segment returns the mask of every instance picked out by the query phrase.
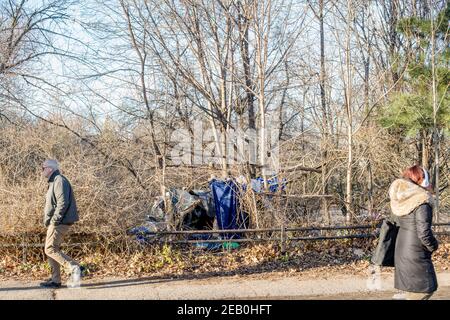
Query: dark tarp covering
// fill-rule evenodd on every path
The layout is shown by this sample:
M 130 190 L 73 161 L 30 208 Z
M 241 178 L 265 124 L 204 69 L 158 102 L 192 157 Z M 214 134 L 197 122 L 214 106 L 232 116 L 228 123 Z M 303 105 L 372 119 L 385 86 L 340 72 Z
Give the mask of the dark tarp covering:
M 239 190 L 236 184 L 233 180 L 222 181 L 214 179 L 210 181 L 210 188 L 213 196 L 218 229 L 220 230 L 241 229 L 245 228 L 248 223 L 248 215 L 244 213 L 240 210 L 238 198 Z M 240 238 L 240 234 L 235 233 L 233 234 L 228 233 L 228 234 L 225 233 L 220 235 L 224 239 Z
M 158 231 L 171 230 L 212 230 L 214 227 L 214 219 L 217 219 L 217 230 L 246 229 L 249 225 L 249 215 L 241 210 L 239 204 L 239 196 L 240 190 L 235 181 L 230 179 L 226 181 L 213 179 L 209 184 L 210 190 L 192 190 L 188 191 L 180 189 L 171 188 L 168 193 L 170 201 L 170 208 L 165 208 L 163 199 L 159 196 L 151 210 L 151 214 L 147 216 L 147 221 L 142 225 L 131 229 L 129 233 L 136 236 L 138 241 L 144 243 L 151 240 L 151 235 Z M 208 240 L 212 238 L 213 234 L 191 234 L 186 239 Z M 220 233 L 220 239 L 236 239 L 241 238 L 241 233 Z
M 172 204 L 172 216 L 170 220 L 176 230 L 197 230 L 212 229 L 215 215 L 214 212 L 214 205 L 210 193 L 206 191 L 202 191 L 194 190 L 188 191 L 176 189 L 170 189 L 170 192 Z

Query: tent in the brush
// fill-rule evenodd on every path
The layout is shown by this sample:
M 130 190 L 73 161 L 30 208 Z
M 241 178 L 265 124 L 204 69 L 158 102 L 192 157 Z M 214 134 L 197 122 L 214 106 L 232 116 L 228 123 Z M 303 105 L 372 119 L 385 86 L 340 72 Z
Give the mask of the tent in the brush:
M 214 203 L 217 222 L 217 226 L 219 230 L 227 230 L 244 229 L 248 228 L 249 222 L 249 215 L 241 210 L 239 203 L 240 188 L 234 179 L 221 180 L 217 179 L 212 179 L 209 184 Z M 237 239 L 241 237 L 241 233 L 221 233 L 221 239 Z
M 189 190 L 189 191 L 171 188 L 169 192 L 171 207 L 167 211 L 169 224 L 176 230 L 210 230 L 213 228 L 215 216 L 215 211 L 212 198 L 209 191 L 199 190 Z

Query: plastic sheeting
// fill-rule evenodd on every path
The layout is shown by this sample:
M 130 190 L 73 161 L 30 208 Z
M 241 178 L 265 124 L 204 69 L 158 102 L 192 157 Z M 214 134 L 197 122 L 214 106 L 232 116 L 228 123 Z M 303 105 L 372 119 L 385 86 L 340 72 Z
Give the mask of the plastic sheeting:
M 287 179 L 283 178 L 280 182 L 277 177 L 275 177 L 267 179 L 267 183 L 269 188 L 268 192 L 274 193 L 278 191 L 280 189 L 281 191 L 285 191 L 287 182 Z M 255 179 L 251 179 L 251 183 L 250 184 L 252 189 L 257 193 L 259 193 L 263 191 L 264 187 L 264 179 L 261 177 L 259 177 Z
M 212 230 L 215 218 L 218 230 L 243 229 L 248 228 L 249 222 L 249 215 L 241 210 L 239 204 L 239 197 L 241 190 L 244 186 L 237 183 L 235 179 L 222 180 L 212 179 L 209 184 L 210 190 L 192 190 L 188 191 L 180 189 L 171 188 L 167 194 L 170 199 L 171 203 L 170 209 L 166 209 L 162 198 L 157 199 L 151 210 L 151 215 L 147 216 L 147 220 L 143 225 L 130 229 L 129 234 L 134 235 L 137 241 L 143 244 L 150 243 L 157 231 L 170 230 Z M 208 240 L 214 237 L 212 234 L 190 234 L 187 240 Z M 236 239 L 241 238 L 241 233 L 220 233 L 220 239 Z M 210 249 L 222 246 L 222 243 L 218 246 L 206 243 L 198 246 Z M 233 245 L 227 245 L 227 248 L 234 248 Z
M 241 229 L 247 220 L 246 215 L 239 210 L 239 202 L 238 197 L 239 191 L 236 183 L 232 180 L 223 181 L 214 179 L 210 181 L 210 188 L 213 196 L 218 229 L 220 230 Z M 223 233 L 221 235 L 222 239 L 227 239 L 240 238 L 240 235 L 236 233 Z
M 174 228 L 176 230 L 195 230 L 212 229 L 215 215 L 214 212 L 214 207 L 211 195 L 209 191 L 194 190 L 188 191 L 172 188 L 170 191 L 170 196 L 172 204 L 172 210 L 168 212 L 169 217 L 167 218 L 169 222 Z

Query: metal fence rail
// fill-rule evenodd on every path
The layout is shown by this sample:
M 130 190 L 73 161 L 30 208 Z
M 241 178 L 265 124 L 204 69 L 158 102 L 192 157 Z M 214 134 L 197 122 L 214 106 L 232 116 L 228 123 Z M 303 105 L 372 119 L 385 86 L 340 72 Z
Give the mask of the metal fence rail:
M 147 236 L 152 236 L 160 241 L 153 241 L 151 242 L 174 243 L 212 243 L 235 242 L 250 242 L 273 241 L 279 241 L 283 242 L 294 241 L 329 240 L 365 238 L 376 237 L 375 233 L 354 234 L 330 236 L 320 236 L 288 237 L 285 233 L 292 232 L 329 231 L 334 230 L 347 230 L 370 229 L 377 229 L 377 225 L 338 226 L 321 226 L 297 228 L 287 228 L 287 227 L 259 229 L 239 229 L 217 230 L 195 230 L 173 231 L 147 232 L 144 234 Z M 269 233 L 281 233 L 281 237 L 271 238 L 256 238 L 234 239 L 198 239 L 176 240 L 163 240 L 164 237 L 172 235 L 176 236 L 185 235 L 207 235 L 228 234 L 232 233 L 236 234 L 255 233 Z M 11 247 L 21 247 L 25 248 L 32 247 L 44 247 L 43 243 L 23 243 L 18 243 L 0 244 L 0 248 Z M 63 243 L 62 246 L 76 246 L 96 244 L 101 243 L 100 241 L 89 241 L 91 242 L 73 243 Z M 434 232 L 435 235 L 450 236 L 450 232 Z M 432 227 L 450 226 L 450 223 L 437 223 Z
M 215 230 L 186 230 L 170 231 L 148 232 L 145 234 L 152 235 L 162 235 L 160 236 L 169 235 L 180 235 L 203 234 L 207 234 L 240 233 L 253 233 L 276 232 L 281 232 L 283 228 L 279 227 L 279 228 L 252 229 L 237 229 Z M 367 229 L 376 228 L 376 225 L 360 225 L 358 226 L 328 226 L 319 227 L 321 226 L 314 227 L 292 228 L 285 227 L 284 230 L 286 232 L 294 232 L 309 231 L 332 230 L 344 230 L 363 229 Z

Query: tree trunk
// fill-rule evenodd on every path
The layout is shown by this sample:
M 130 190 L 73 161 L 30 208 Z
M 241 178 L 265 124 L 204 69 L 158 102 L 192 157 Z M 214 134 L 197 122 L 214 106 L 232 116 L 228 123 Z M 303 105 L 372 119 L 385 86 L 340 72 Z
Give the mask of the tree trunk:
M 437 115 L 438 107 L 437 103 L 436 80 L 435 50 L 436 41 L 434 25 L 433 6 L 431 3 L 430 6 L 431 14 L 430 12 L 431 30 L 431 52 L 432 86 L 433 117 L 433 124 L 434 158 L 434 175 L 435 201 L 435 206 L 434 211 L 435 221 L 439 223 L 439 165 L 440 139 L 437 122 Z
M 421 151 L 422 157 L 421 162 L 423 167 L 430 170 L 430 166 L 433 161 L 433 151 L 432 153 L 433 147 L 433 133 L 429 133 L 428 130 L 423 130 L 422 133 L 422 144 L 421 142 L 422 148 L 422 153 Z
M 258 83 L 259 89 L 258 94 L 260 123 L 259 134 L 259 138 L 261 173 L 264 183 L 264 189 L 268 191 L 267 172 L 267 141 L 265 103 L 266 105 L 265 89 L 266 71 L 268 48 L 268 35 L 270 27 L 270 0 L 267 6 L 268 12 L 263 11 L 259 17 L 262 21 L 255 20 L 256 44 L 256 63 L 258 71 Z M 254 10 L 261 4 L 256 3 Z M 268 25 L 267 30 L 264 30 L 264 25 Z M 253 14 L 257 15 L 257 9 Z M 263 2 L 262 7 L 266 6 Z
M 371 164 L 369 160 L 367 164 L 368 178 L 368 213 L 369 217 L 374 218 L 373 213 L 373 178 Z
M 392 64 L 396 59 L 395 54 L 396 56 L 396 51 L 398 39 L 397 25 L 398 21 L 398 11 L 399 7 L 398 0 L 391 0 L 389 3 L 389 9 L 390 13 L 389 20 L 389 58 L 391 62 L 391 78 L 394 85 L 394 91 L 398 91 L 400 87 L 399 82 L 400 76 L 397 68 L 392 68 Z
M 347 162 L 346 185 L 346 210 L 347 208 L 346 222 L 349 223 L 351 222 L 353 213 L 352 206 L 352 178 L 353 170 L 352 172 L 353 152 L 353 136 L 352 123 L 353 121 L 351 99 L 352 95 L 351 70 L 350 60 L 351 62 L 350 53 L 350 35 L 351 29 L 350 25 L 352 21 L 352 0 L 347 0 L 347 20 L 346 43 L 346 95 L 346 106 L 348 126 L 347 127 L 348 160 Z
M 249 46 L 249 19 L 247 16 L 246 12 L 241 12 L 245 10 L 243 9 L 241 1 L 238 4 L 239 19 L 238 20 L 239 24 L 238 25 L 240 36 L 240 43 L 241 55 L 243 64 L 244 72 L 245 84 L 246 100 L 246 104 L 248 115 L 248 129 L 256 131 L 256 123 L 254 107 L 254 95 L 252 90 L 253 86 L 251 75 L 250 65 Z M 249 174 L 251 178 L 256 178 L 256 165 L 249 161 L 248 166 L 250 171 Z
M 328 194 L 327 169 L 327 163 L 328 155 L 327 150 L 329 142 L 328 121 L 328 115 L 325 96 L 325 74 L 324 31 L 324 22 L 323 9 L 324 5 L 323 0 L 319 0 L 319 11 L 320 33 L 320 89 L 322 112 L 322 119 L 323 133 L 321 150 L 322 166 L 321 171 L 322 193 L 324 195 Z M 331 219 L 329 213 L 328 202 L 326 196 L 322 200 L 322 209 L 324 217 L 324 221 L 329 225 L 331 223 Z

